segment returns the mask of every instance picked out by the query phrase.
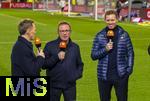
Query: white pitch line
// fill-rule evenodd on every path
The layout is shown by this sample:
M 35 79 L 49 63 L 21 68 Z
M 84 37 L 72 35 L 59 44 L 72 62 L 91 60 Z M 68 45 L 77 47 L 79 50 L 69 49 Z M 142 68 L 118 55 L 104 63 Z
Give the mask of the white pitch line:
M 14 44 L 16 42 L 0 42 L 0 44 Z
M 2 16 L 12 18 L 16 20 L 20 20 L 24 18 L 21 18 L 9 15 L 4 14 L 0 14 Z M 43 23 L 33 20 L 34 22 L 40 25 L 47 26 L 47 24 Z M 31 18 L 26 18 L 26 19 L 30 19 Z M 31 20 L 32 20 L 33 19 L 31 19 Z
M 74 40 L 74 42 L 93 42 L 93 40 Z M 10 42 L 6 41 L 8 42 L 0 42 L 0 44 L 14 44 L 16 42 Z M 150 38 L 135 39 L 136 38 L 130 40 L 150 40 Z M 49 41 L 42 41 L 42 43 L 46 43 L 52 40 L 47 40 Z

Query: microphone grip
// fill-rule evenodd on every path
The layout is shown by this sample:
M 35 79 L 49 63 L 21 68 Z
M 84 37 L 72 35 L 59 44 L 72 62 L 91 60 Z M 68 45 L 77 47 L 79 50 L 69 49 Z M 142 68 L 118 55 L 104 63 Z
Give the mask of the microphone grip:
M 109 39 L 109 42 L 112 42 L 112 39 Z
M 60 48 L 60 51 L 65 52 L 65 49 L 64 48 Z M 60 60 L 60 63 L 64 63 L 63 62 L 65 58 L 64 58 Z
M 63 58 L 62 60 L 60 60 L 61 65 L 62 64 L 64 60 Z
M 37 48 L 40 53 L 40 48 L 41 47 Z

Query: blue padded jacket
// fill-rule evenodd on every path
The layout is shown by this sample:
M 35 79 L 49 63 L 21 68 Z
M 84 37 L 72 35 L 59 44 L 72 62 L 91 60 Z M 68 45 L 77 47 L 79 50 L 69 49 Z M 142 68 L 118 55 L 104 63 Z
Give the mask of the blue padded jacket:
M 125 75 L 129 75 L 131 74 L 133 70 L 134 58 L 134 54 L 133 47 L 131 42 L 130 37 L 127 32 L 122 29 L 124 28 L 121 28 L 121 27 L 117 25 L 118 42 L 117 45 L 117 70 L 119 77 L 123 77 Z M 108 63 L 108 52 L 105 47 L 107 43 L 107 38 L 106 33 L 107 35 L 106 28 L 103 29 L 103 30 L 98 33 L 97 34 L 94 40 L 91 54 L 91 58 L 94 60 L 98 60 L 97 72 L 98 78 L 103 80 L 107 80 Z

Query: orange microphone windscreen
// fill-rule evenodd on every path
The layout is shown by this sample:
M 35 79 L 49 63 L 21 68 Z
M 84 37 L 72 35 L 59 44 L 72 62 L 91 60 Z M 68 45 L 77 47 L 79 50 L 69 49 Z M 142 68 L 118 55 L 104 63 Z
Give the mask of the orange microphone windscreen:
M 114 32 L 111 30 L 110 29 L 107 33 L 107 37 L 114 37 Z
M 61 41 L 59 45 L 60 50 L 61 49 L 65 49 L 67 46 L 65 41 Z
M 37 48 L 41 47 L 41 42 L 40 38 L 36 37 L 35 38 L 34 42 Z

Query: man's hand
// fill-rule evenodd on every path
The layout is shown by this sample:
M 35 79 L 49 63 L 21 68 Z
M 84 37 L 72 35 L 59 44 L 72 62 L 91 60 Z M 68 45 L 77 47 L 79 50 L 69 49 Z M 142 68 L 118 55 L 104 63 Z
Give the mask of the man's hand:
M 59 59 L 62 60 L 65 58 L 65 52 L 64 51 L 60 51 L 58 54 Z
M 39 49 L 37 52 L 37 56 L 43 56 L 41 57 L 45 58 L 45 55 L 42 49 L 41 48 L 39 52 Z
M 106 44 L 106 50 L 109 51 L 112 49 L 113 49 L 113 42 L 110 42 Z

